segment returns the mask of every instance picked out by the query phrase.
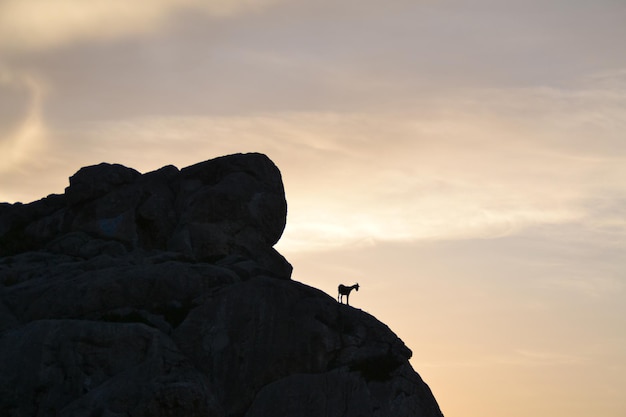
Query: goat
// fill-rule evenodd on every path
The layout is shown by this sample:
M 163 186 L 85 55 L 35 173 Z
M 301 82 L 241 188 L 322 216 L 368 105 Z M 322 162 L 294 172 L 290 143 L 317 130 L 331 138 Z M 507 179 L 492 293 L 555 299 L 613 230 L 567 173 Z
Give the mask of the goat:
M 350 292 L 354 289 L 359 290 L 359 284 L 357 283 L 351 286 L 347 286 L 340 284 L 338 287 L 338 302 L 340 302 L 341 304 L 344 294 L 346 297 L 346 305 L 349 305 L 349 298 Z

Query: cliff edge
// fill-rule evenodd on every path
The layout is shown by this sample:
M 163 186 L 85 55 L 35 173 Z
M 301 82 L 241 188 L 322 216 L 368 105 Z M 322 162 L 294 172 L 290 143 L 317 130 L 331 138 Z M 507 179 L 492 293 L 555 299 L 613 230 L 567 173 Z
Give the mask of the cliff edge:
M 280 171 L 264 154 L 235 154 L 207 161 L 179 170 L 171 165 L 143 175 L 122 165 L 102 164 L 83 168 L 70 178 L 70 184 L 63 195 L 53 195 L 29 204 L 0 204 L 0 416 L 245 416 L 396 416 L 439 417 L 443 416 L 428 387 L 407 362 L 412 353 L 388 327 L 363 311 L 341 304 L 321 291 L 291 280 L 291 266 L 273 247 L 285 228 L 287 207 Z

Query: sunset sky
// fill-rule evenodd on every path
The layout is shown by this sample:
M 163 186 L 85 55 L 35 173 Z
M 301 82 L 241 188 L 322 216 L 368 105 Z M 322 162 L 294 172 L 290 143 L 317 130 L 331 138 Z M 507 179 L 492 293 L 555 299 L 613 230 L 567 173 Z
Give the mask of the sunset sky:
M 289 207 L 287 227 L 277 248 L 294 266 L 293 278 L 336 296 L 336 284 L 360 282 L 360 292 L 351 294 L 351 303 L 387 323 L 413 351 L 412 365 L 429 384 L 446 417 L 622 417 L 626 416 L 626 61 L 626 1 L 620 0 L 73 0 L 0 0 L 0 201 L 29 202 L 63 190 L 79 167 L 105 162 L 121 163 L 145 173 L 171 163 L 179 167 L 235 152 L 264 152 L 281 168 Z

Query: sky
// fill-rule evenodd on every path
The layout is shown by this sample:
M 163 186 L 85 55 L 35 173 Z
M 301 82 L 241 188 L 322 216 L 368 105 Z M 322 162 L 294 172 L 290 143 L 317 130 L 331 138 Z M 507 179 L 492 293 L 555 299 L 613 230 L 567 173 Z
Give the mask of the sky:
M 120 163 L 145 173 L 169 164 L 183 167 L 232 152 L 264 152 L 282 171 L 289 208 L 287 226 L 277 249 L 294 265 L 293 279 L 324 290 L 335 298 L 338 283 L 361 285 L 349 301 L 389 325 L 413 351 L 412 365 L 429 384 L 446 417 L 574 417 L 626 415 L 626 136 L 626 1 L 620 0 L 165 0 L 0 0 L 0 201 L 26 203 L 63 190 L 78 168 L 102 162 Z

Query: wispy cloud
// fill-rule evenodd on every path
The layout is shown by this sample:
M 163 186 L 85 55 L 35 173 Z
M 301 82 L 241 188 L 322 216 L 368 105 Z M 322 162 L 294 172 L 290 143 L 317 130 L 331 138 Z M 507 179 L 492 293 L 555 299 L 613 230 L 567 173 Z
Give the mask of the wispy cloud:
M 366 245 L 379 240 L 404 240 L 486 238 L 509 235 L 534 225 L 582 222 L 594 215 L 587 202 L 596 198 L 612 199 L 626 192 L 624 185 L 626 150 L 618 133 L 624 121 L 618 109 L 626 103 L 626 95 L 609 94 L 605 89 L 595 88 L 583 90 L 532 89 L 479 91 L 442 98 L 427 98 L 420 102 L 403 102 L 403 109 L 344 113 L 280 112 L 231 117 L 155 117 L 83 124 L 64 131 L 64 165 L 80 166 L 105 160 L 126 163 L 144 171 L 172 163 L 182 166 L 207 158 L 233 152 L 259 151 L 267 153 L 283 171 L 290 206 L 288 228 L 280 245 L 291 250 L 314 250 L 349 245 Z M 82 147 L 89 150 L 99 159 L 86 161 Z M 616 227 L 615 218 L 600 222 L 606 226 Z M 603 117 L 589 122 L 592 113 Z
M 220 17 L 230 16 L 242 12 L 262 8 L 279 0 L 154 0 L 150 1 L 96 0 L 86 2 L 78 0 L 5 0 L 0 3 L 0 51 L 16 52 L 33 51 L 79 42 L 119 39 L 128 36 L 150 33 L 166 26 L 182 13 L 189 12 L 203 13 L 209 16 Z
M 40 154 L 45 148 L 45 130 L 42 118 L 42 102 L 45 91 L 43 83 L 34 76 L 14 73 L 5 68 L 0 67 L 0 92 L 4 90 L 15 89 L 22 92 L 27 97 L 23 112 L 12 115 L 12 120 L 3 120 L 12 127 L 2 131 L 0 135 L 0 174 L 6 175 L 11 172 L 22 170 L 24 165 L 31 161 L 35 154 Z M 6 103 L 10 105 L 14 103 Z

